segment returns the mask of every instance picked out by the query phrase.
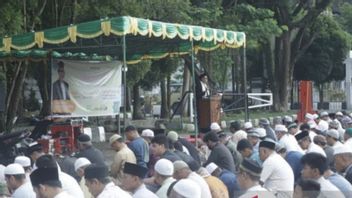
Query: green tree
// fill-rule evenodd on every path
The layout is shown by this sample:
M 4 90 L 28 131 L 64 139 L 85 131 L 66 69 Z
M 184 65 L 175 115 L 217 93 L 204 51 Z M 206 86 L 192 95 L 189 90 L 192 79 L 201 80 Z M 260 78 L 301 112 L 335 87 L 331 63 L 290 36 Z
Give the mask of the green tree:
M 267 56 L 268 61 L 267 65 L 273 70 L 268 69 L 271 73 L 271 78 L 274 103 L 274 110 L 279 111 L 287 111 L 288 107 L 288 100 L 293 78 L 293 69 L 296 62 L 305 52 L 316 38 L 318 34 L 315 32 L 311 32 L 311 34 L 307 34 L 307 32 L 314 22 L 317 20 L 318 16 L 328 8 L 332 0 L 310 1 L 300 1 L 296 0 L 292 1 L 271 0 L 273 1 L 262 0 L 256 1 L 247 1 L 251 4 L 257 7 L 263 7 L 272 10 L 279 26 L 284 26 L 288 28 L 279 36 L 274 37 L 271 42 L 267 47 L 266 51 L 270 52 Z
M 310 80 L 316 82 L 319 88 L 320 102 L 323 102 L 323 84 L 333 80 L 341 80 L 345 78 L 345 70 L 344 61 L 347 53 L 350 48 L 350 35 L 342 29 L 332 16 L 322 15 L 317 20 L 310 29 L 319 30 L 319 34 L 315 40 L 302 57 L 296 63 L 294 71 L 294 78 L 298 80 Z

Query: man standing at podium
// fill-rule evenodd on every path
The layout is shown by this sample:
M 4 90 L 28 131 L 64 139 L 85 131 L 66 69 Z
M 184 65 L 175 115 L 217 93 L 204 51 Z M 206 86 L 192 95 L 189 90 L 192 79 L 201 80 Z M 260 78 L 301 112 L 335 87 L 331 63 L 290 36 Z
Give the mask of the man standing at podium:
M 206 98 L 210 97 L 210 91 L 208 83 L 208 76 L 204 73 L 199 76 L 200 81 L 200 85 L 199 92 L 200 90 L 200 95 L 202 98 Z

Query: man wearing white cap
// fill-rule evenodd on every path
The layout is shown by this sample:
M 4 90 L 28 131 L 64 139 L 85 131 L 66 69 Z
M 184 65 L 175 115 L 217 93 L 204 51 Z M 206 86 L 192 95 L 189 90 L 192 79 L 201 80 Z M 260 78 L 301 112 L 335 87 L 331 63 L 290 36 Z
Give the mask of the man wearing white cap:
M 320 113 L 320 121 L 322 121 L 322 120 L 328 123 L 328 122 L 332 121 L 331 120 L 329 116 L 329 113 L 325 111 L 324 111 Z
M 221 128 L 220 126 L 217 122 L 213 122 L 212 124 L 211 122 L 210 129 L 211 131 L 217 133 L 223 130 Z
M 150 129 L 144 129 L 141 134 L 141 137 L 144 138 L 147 143 L 150 144 L 151 140 L 154 136 L 154 131 L 153 131 Z
M 119 184 L 121 180 L 123 174 L 123 170 L 125 162 L 136 163 L 136 159 L 135 155 L 132 150 L 128 148 L 128 146 L 124 143 L 123 139 L 120 135 L 116 134 L 114 134 L 114 135 L 110 137 L 109 142 L 112 149 L 116 151 L 116 153 L 114 156 L 113 161 L 111 165 L 111 176 L 116 179 L 117 184 Z
M 288 133 L 288 130 L 284 125 L 278 124 L 275 127 L 275 131 L 280 144 L 281 144 L 285 147 L 287 152 L 294 151 L 298 151 L 303 153 L 303 152 L 294 136 Z
M 155 170 L 154 175 L 155 180 L 154 178 L 155 183 L 161 186 L 156 193 L 156 195 L 160 198 L 167 198 L 167 192 L 170 186 L 175 180 L 173 177 L 174 170 L 173 163 L 169 160 L 165 159 L 161 159 L 157 161 L 154 167 Z
M 35 198 L 36 196 L 34 192 L 30 182 L 26 182 L 26 179 L 25 172 L 22 166 L 18 164 L 10 164 L 5 168 L 4 173 L 6 180 L 7 186 L 12 193 L 11 197 L 16 198 Z
M 198 169 L 197 174 L 198 174 L 204 178 L 207 183 L 209 187 L 213 198 L 229 198 L 229 195 L 228 190 L 224 183 L 218 178 L 212 175 L 208 172 L 206 168 L 202 167 Z
M 209 174 L 218 178 L 224 183 L 227 188 L 229 195 L 230 198 L 235 197 L 237 197 L 238 193 L 240 189 L 238 185 L 236 175 L 232 172 L 225 169 L 222 169 L 219 167 L 214 163 L 211 163 L 207 165 L 206 168 Z
M 75 161 L 74 168 L 77 174 L 80 178 L 79 184 L 83 192 L 85 198 L 92 198 L 93 196 L 89 191 L 89 190 L 85 183 L 84 171 L 86 167 L 88 167 L 91 163 L 87 158 L 81 157 L 83 158 L 79 158 Z
M 326 136 L 327 144 L 333 148 L 334 150 L 338 147 L 342 146 L 343 145 L 339 140 L 338 142 L 339 138 L 339 132 L 337 130 L 333 129 L 329 129 L 326 134 Z
M 259 130 L 255 130 L 253 129 L 247 132 L 247 138 L 252 145 L 255 152 L 259 152 L 259 148 L 260 138 Z
M 237 145 L 237 144 L 240 140 L 248 138 L 247 137 L 247 133 L 243 130 L 241 128 L 241 123 L 238 121 L 233 121 L 235 122 L 231 122 L 230 127 L 230 132 L 233 133 L 232 140 L 236 145 Z
M 201 197 L 204 198 L 210 198 L 212 197 L 211 194 L 208 184 L 206 182 L 201 176 L 194 172 L 192 172 L 188 165 L 183 161 L 179 160 L 173 163 L 174 169 L 174 178 L 178 180 L 185 179 L 189 179 L 193 181 L 200 187 L 201 191 Z
M 30 178 L 29 176 L 31 172 L 32 168 L 31 167 L 31 162 L 29 158 L 25 156 L 17 156 L 14 161 L 14 163 L 19 164 L 24 168 L 26 177 L 26 181 L 29 182 L 30 182 Z
M 252 123 L 250 122 L 245 122 L 244 125 L 244 129 L 246 132 L 250 131 L 253 127 Z
M 334 150 L 334 155 L 335 167 L 338 173 L 339 172 L 341 174 L 352 184 L 352 149 L 349 147 L 344 145 L 344 146 L 337 147 L 335 151 Z
M 199 186 L 195 182 L 190 179 L 181 179 L 174 185 L 171 191 L 169 198 L 178 198 L 182 197 L 187 198 L 203 198 L 203 196 L 201 196 L 201 190 Z

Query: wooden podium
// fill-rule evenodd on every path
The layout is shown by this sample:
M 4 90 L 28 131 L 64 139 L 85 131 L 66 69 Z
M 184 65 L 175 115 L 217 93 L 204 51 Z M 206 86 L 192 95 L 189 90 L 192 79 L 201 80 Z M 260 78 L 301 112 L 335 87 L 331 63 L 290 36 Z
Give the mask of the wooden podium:
M 206 98 L 198 99 L 197 103 L 198 103 L 197 107 L 198 119 L 199 128 L 201 132 L 206 132 L 208 131 L 211 124 L 211 123 L 216 122 L 220 124 L 220 119 L 221 111 L 220 113 L 221 107 L 221 96 L 217 95 L 215 95 L 208 98 Z

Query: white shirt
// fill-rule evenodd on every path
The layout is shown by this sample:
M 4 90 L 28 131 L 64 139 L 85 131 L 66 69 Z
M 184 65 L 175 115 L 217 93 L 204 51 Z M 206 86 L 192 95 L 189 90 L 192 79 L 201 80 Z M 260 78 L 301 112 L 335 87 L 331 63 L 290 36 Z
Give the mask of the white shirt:
M 76 180 L 71 176 L 66 173 L 60 171 L 59 174 L 59 180 L 61 181 L 62 185 L 62 189 L 68 193 L 69 194 L 76 198 L 84 198 L 84 196 L 83 192 L 80 187 Z
M 203 97 L 209 97 L 210 96 L 210 92 L 207 84 L 201 81 L 200 80 L 202 88 L 202 92 L 206 92 L 205 93 Z
M 260 198 L 275 198 L 274 194 L 266 189 L 260 186 L 259 184 L 248 189 L 247 190 L 244 194 L 239 197 L 240 198 L 251 198 L 255 197 Z
M 33 190 L 32 186 L 30 182 L 26 182 L 23 184 L 14 191 L 11 197 L 14 198 L 36 198 L 36 195 L 34 191 Z
M 285 146 L 285 147 L 287 151 L 288 152 L 293 151 L 297 151 L 303 153 L 303 152 L 297 141 L 293 135 L 289 134 L 284 134 L 286 135 L 283 135 L 279 141 L 279 143 L 280 143 Z
M 75 198 L 75 197 L 69 194 L 65 191 L 60 192 L 62 193 L 57 194 L 54 198 Z
M 339 147 L 344 145 L 339 141 L 335 142 L 335 143 L 332 147 L 334 150 Z
M 318 197 L 321 198 L 341 198 L 345 197 L 341 191 L 334 185 L 329 181 L 327 180 L 322 176 L 320 178 L 316 180 L 320 185 L 320 193 Z
M 311 140 L 312 143 L 314 139 L 314 138 L 317 134 L 315 132 L 311 131 L 309 131 L 309 136 Z
M 104 189 L 103 190 L 97 197 L 98 198 L 131 198 L 132 196 L 128 193 L 120 188 L 121 187 L 116 186 L 113 182 L 109 182 L 111 183 L 106 184 Z
M 345 145 L 352 149 L 352 138 L 350 138 L 344 142 L 344 146 Z
M 263 166 L 262 172 L 260 178 L 260 180 L 264 183 L 263 187 L 268 189 L 270 191 L 284 193 L 289 193 L 292 197 L 291 193 L 293 192 L 294 188 L 294 175 L 292 169 L 288 163 L 279 155 L 275 152 L 274 152 L 264 161 Z
M 173 177 L 170 177 L 168 178 L 163 182 L 161 186 L 156 193 L 156 195 L 160 198 L 168 198 L 167 193 L 168 189 L 173 182 L 176 181 Z
M 136 189 L 132 197 L 135 198 L 158 198 L 154 193 L 147 189 L 145 185 L 143 184 L 138 188 Z
M 326 153 L 324 151 L 321 147 L 317 145 L 312 142 L 311 142 L 306 152 L 307 153 L 311 153 L 313 152 L 318 153 L 324 156 L 325 157 L 326 157 Z
M 205 180 L 201 176 L 194 172 L 191 172 L 188 177 L 188 179 L 190 179 L 195 182 L 200 186 L 201 190 L 201 197 L 204 198 L 209 198 L 213 197 L 211 195 L 210 189 L 208 185 Z

